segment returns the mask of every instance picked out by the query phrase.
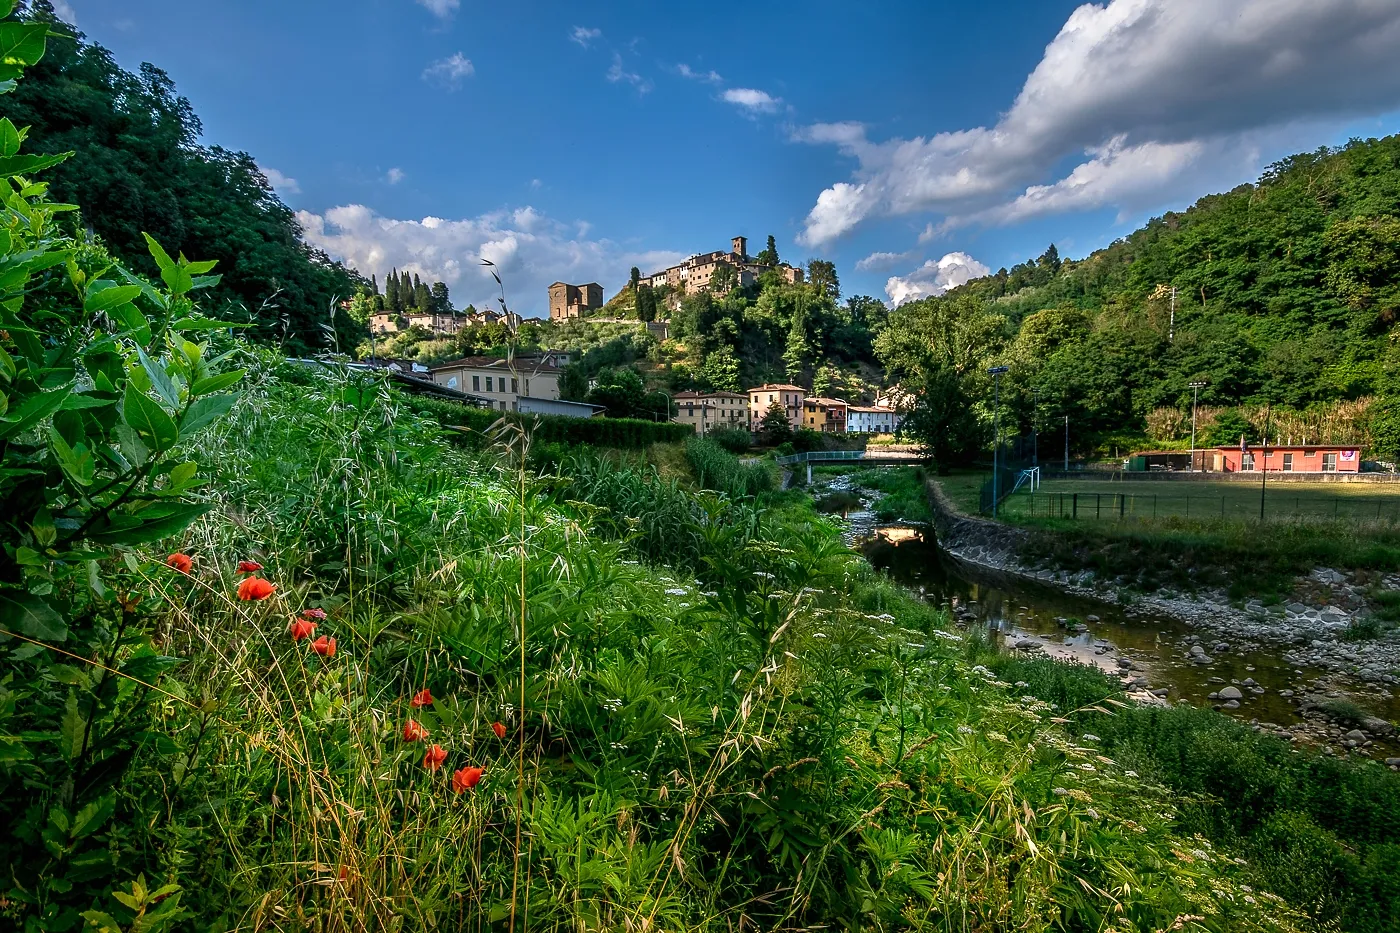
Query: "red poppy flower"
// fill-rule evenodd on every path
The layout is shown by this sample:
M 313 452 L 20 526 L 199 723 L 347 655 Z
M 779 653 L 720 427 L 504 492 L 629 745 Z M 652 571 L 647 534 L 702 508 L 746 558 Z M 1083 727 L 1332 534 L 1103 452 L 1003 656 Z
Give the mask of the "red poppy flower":
M 439 770 L 447 757 L 447 752 L 440 745 L 434 744 L 426 751 L 423 761 L 423 765 L 433 771 Z
M 325 611 L 319 608 L 309 608 L 303 610 L 301 614 L 303 618 L 318 621 L 324 621 L 327 617 Z
M 291 622 L 290 629 L 290 634 L 294 642 L 298 642 L 312 635 L 317 626 L 315 623 L 305 619 L 295 619 Z
M 263 565 L 257 562 L 244 560 L 239 562 L 237 566 L 237 572 L 248 574 L 255 573 L 263 569 Z
M 179 572 L 187 575 L 191 572 L 192 566 L 192 558 L 186 554 L 177 552 L 169 555 L 166 561 L 167 565 Z
M 409 719 L 405 724 L 403 728 L 403 736 L 404 740 L 409 742 L 420 741 L 428 737 L 429 733 L 427 729 L 415 720 Z
M 429 690 L 425 688 L 413 696 L 410 702 L 412 707 L 416 708 L 420 708 L 431 705 L 435 702 Z
M 271 595 L 278 587 L 261 578 L 255 576 L 251 576 L 244 579 L 239 585 L 237 592 L 239 600 L 256 601 L 264 599 Z
M 325 657 L 333 657 L 336 651 L 336 639 L 322 635 L 312 643 L 312 648 L 315 653 Z
M 452 782 L 453 791 L 458 794 L 462 793 L 477 786 L 483 776 L 483 769 L 478 767 L 468 767 L 454 771 Z
M 498 739 L 504 739 L 507 733 L 507 729 L 505 725 L 500 722 L 494 722 L 491 727 Z

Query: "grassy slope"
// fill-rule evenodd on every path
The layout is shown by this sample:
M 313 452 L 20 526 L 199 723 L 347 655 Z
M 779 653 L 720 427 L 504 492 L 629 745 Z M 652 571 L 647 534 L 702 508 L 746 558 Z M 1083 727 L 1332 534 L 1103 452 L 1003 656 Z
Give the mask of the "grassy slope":
M 584 457 L 543 480 L 510 468 L 521 448 L 476 460 L 443 444 L 436 430 L 378 391 L 348 393 L 314 373 L 269 374 L 200 453 L 217 468 L 213 511 L 182 544 L 196 556 L 196 577 L 165 581 L 167 649 L 188 658 L 170 689 L 205 702 L 213 717 L 171 704 L 156 729 L 198 743 L 177 776 L 137 769 L 114 819 L 133 842 L 131 866 L 191 889 L 199 924 L 314 926 L 321 929 L 460 928 L 528 906 L 530 928 L 730 929 L 742 915 L 762 929 L 822 922 L 869 929 L 1162 929 L 1187 913 L 1182 930 L 1292 929 L 1281 904 L 1238 887 L 1238 868 L 1177 831 L 1176 799 L 1063 733 L 1050 708 L 967 661 L 933 609 L 879 579 L 841 544 L 835 527 L 781 496 L 767 510 L 660 478 L 653 470 Z M 323 659 L 287 638 L 288 616 L 310 606 L 324 609 L 339 652 Z M 233 601 L 235 560 L 255 556 L 279 590 L 265 603 Z M 424 745 L 400 734 L 412 716 L 447 753 L 441 772 L 423 767 Z M 454 795 L 449 775 L 467 765 L 485 769 L 479 787 Z M 436 701 L 414 710 L 408 699 L 426 686 Z

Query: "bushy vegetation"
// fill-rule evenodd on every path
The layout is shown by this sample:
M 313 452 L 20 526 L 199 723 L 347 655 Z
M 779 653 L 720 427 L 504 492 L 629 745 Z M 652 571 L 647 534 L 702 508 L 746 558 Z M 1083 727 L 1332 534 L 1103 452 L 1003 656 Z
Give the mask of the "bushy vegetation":
M 871 506 L 880 522 L 908 521 L 913 522 L 932 522 L 932 516 L 926 492 L 927 475 L 922 467 L 867 468 L 850 473 L 851 479 L 856 485 L 878 491 L 882 494 Z
M 940 461 L 967 459 L 989 440 L 992 392 L 988 365 L 1010 367 L 1002 382 L 1002 429 L 1057 431 L 1068 416 L 1072 446 L 1081 455 L 1145 440 L 1147 416 L 1178 438 L 1192 400 L 1191 381 L 1205 381 L 1199 400 L 1206 407 L 1242 406 L 1252 428 L 1342 440 L 1331 429 L 1362 407 L 1355 400 L 1377 397 L 1345 442 L 1368 443 L 1374 453 L 1393 460 L 1400 445 L 1395 325 L 1400 264 L 1400 221 L 1394 216 L 1400 184 L 1400 136 L 1292 156 L 1270 167 L 1257 183 L 1203 198 L 1187 211 L 1168 214 L 1080 261 L 1063 261 L 1053 246 L 1042 256 L 932 298 L 900 306 L 876 340 L 877 354 L 895 378 L 919 393 L 919 407 L 907 427 L 934 448 Z
M 434 418 L 442 425 L 467 429 L 454 437 L 466 446 L 479 448 L 489 443 L 489 435 L 495 426 L 502 422 L 527 428 L 537 442 L 628 449 L 642 448 L 657 443 L 674 443 L 695 435 L 691 425 L 623 418 L 577 418 L 568 416 L 502 412 L 476 408 L 448 400 L 415 396 L 408 402 L 414 410 Z
M 693 437 L 686 442 L 685 453 L 690 469 L 701 487 L 722 492 L 734 499 L 742 499 L 770 491 L 775 487 L 774 472 L 771 463 L 742 464 L 736 456 L 708 437 Z
M 1119 683 L 1095 669 L 1045 660 L 1010 658 L 980 649 L 972 651 L 1004 679 L 1020 681 L 1028 693 L 1070 711 L 1075 728 L 1092 734 L 1104 754 L 1183 795 L 1182 825 L 1217 842 L 1228 856 L 1245 860 L 1245 871 L 1308 916 L 1316 928 L 1376 933 L 1400 930 L 1400 777 L 1375 763 L 1298 752 L 1287 743 L 1209 710 L 1180 706 L 1168 709 L 1119 707 L 1106 714 L 1101 701 L 1119 695 Z

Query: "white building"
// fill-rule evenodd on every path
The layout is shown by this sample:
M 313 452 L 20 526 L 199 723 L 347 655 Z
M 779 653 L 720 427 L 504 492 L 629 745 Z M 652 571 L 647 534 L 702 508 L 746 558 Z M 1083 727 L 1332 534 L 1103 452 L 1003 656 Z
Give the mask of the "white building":
M 846 433 L 865 434 L 894 434 L 905 417 L 891 408 L 878 406 L 848 406 Z
M 448 362 L 432 368 L 430 372 L 433 381 L 448 388 L 487 399 L 491 408 L 503 411 L 533 410 L 521 404 L 530 400 L 559 400 L 560 359 L 556 353 L 512 358 L 468 357 Z

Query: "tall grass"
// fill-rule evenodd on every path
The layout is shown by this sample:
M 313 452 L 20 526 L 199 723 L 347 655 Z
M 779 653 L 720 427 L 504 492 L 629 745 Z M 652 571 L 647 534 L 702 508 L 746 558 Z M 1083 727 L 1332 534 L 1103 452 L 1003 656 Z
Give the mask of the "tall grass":
M 648 470 L 580 457 L 552 477 L 529 474 L 528 437 L 512 432 L 484 456 L 457 451 L 380 385 L 345 374 L 291 373 L 262 360 L 264 377 L 199 456 L 216 469 L 211 511 L 181 544 L 195 558 L 195 575 L 151 577 L 164 602 L 160 647 L 183 658 L 151 737 L 189 750 L 174 773 L 135 767 L 115 819 L 114 849 L 131 869 L 184 888 L 190 928 L 234 930 L 705 930 L 837 928 L 872 930 L 1294 930 L 1283 903 L 1239 886 L 1237 867 L 1179 829 L 1178 800 L 1065 734 L 1048 706 L 965 660 L 942 615 L 877 576 L 811 510 L 686 490 Z M 336 637 L 337 653 L 323 658 L 289 636 L 290 618 L 310 608 L 326 612 L 317 633 Z M 239 560 L 256 559 L 278 590 L 261 603 L 232 599 Z M 446 754 L 439 772 L 424 766 L 432 743 Z M 410 717 L 429 737 L 404 737 Z

